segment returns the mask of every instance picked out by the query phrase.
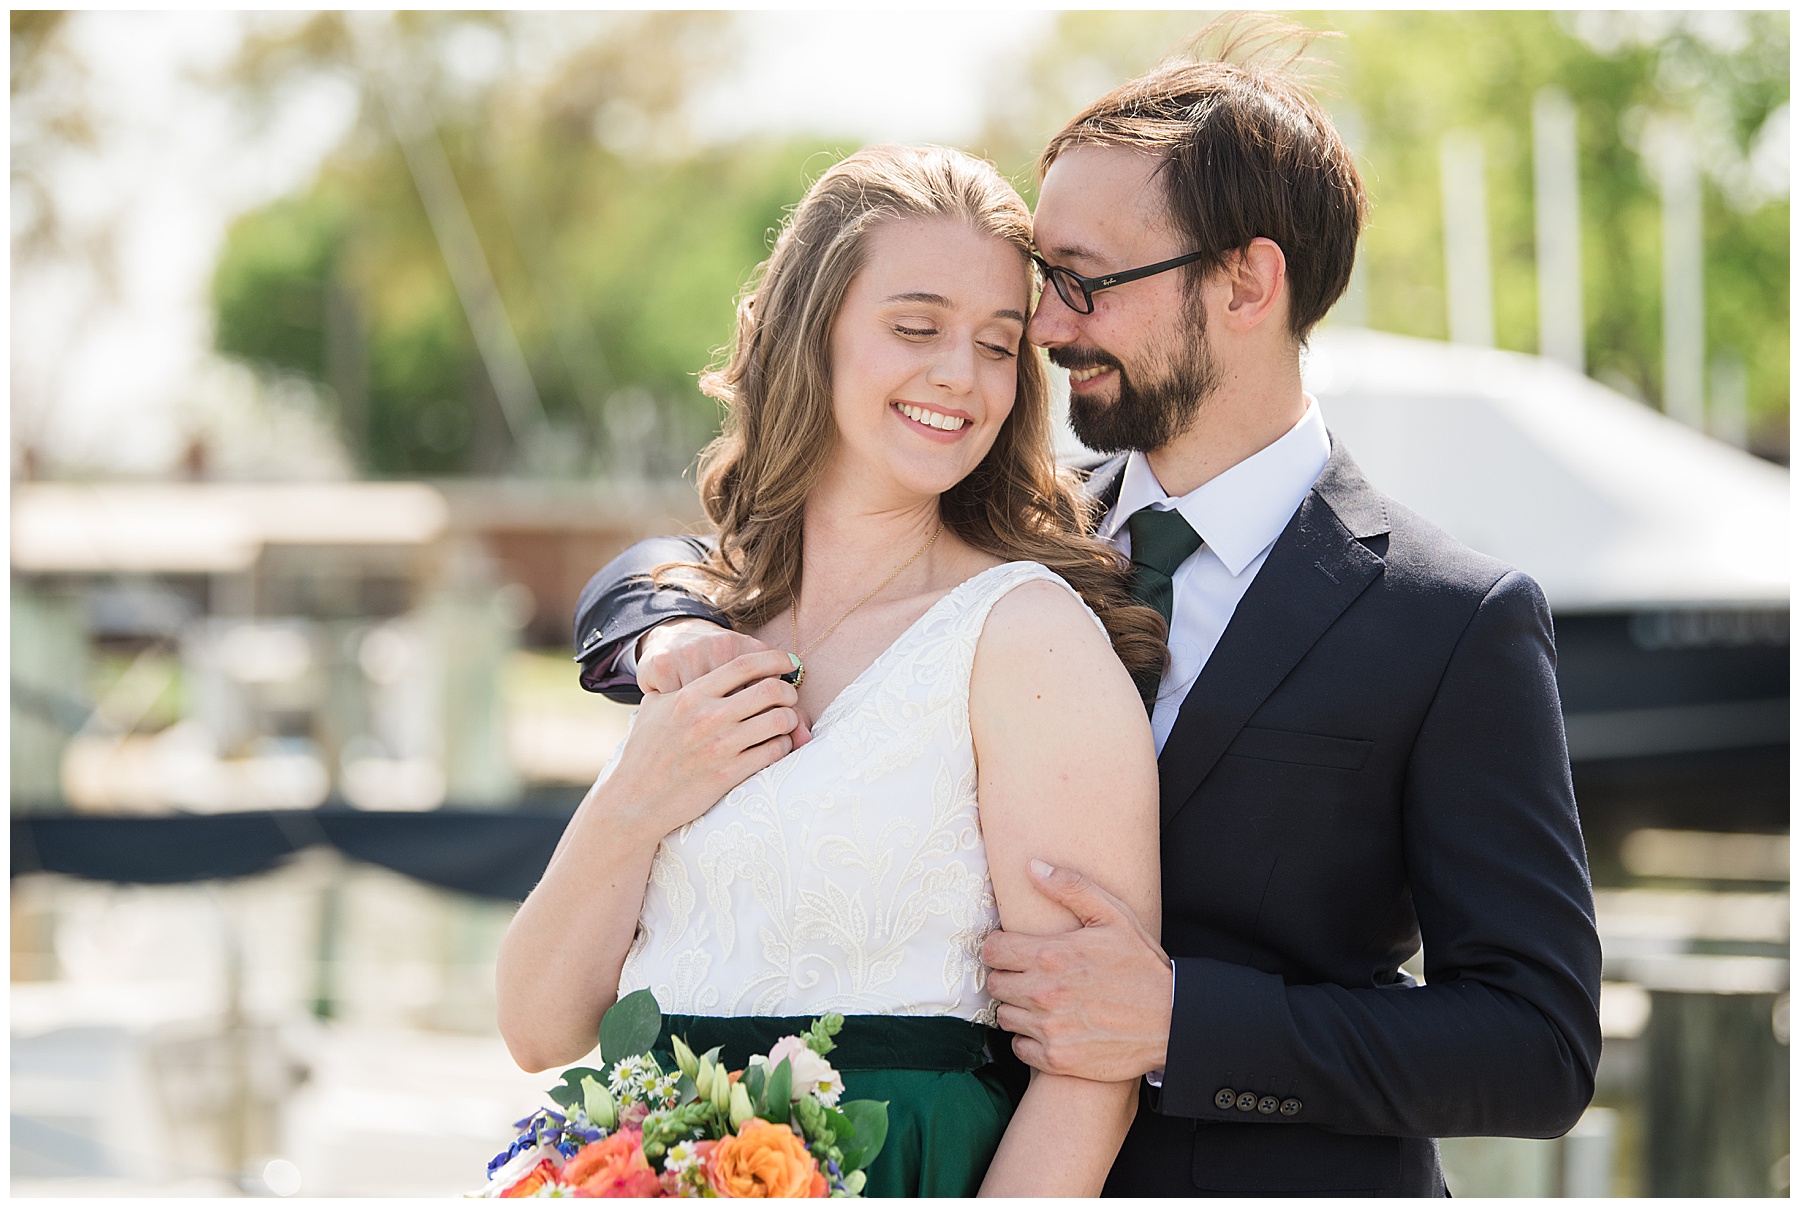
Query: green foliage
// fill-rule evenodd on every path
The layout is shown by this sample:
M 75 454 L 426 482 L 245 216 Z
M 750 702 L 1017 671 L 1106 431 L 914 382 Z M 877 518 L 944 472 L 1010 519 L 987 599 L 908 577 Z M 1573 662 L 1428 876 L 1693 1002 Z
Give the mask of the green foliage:
M 759 1107 L 765 1102 L 765 1091 L 769 1073 L 768 1067 L 760 1062 L 746 1066 L 740 1080 L 746 1091 L 752 1104 Z
M 841 1108 L 841 1117 L 849 1125 L 848 1138 L 840 1132 L 838 1143 L 844 1155 L 843 1169 L 851 1170 L 867 1168 L 879 1154 L 885 1143 L 888 1129 L 887 1101 L 855 1100 L 844 1103 Z
M 803 1035 L 802 1039 L 812 1051 L 824 1057 L 836 1048 L 835 1042 L 832 1038 L 843 1029 L 845 1021 L 842 1015 L 834 1012 L 815 1019 L 812 1025 Z
M 789 1059 L 784 1059 L 772 1069 L 758 1099 L 758 1116 L 773 1123 L 788 1124 L 791 1112 L 792 1070 Z
M 484 248 L 547 413 L 593 468 L 650 453 L 650 471 L 680 470 L 716 427 L 717 407 L 698 393 L 696 377 L 730 337 L 736 296 L 767 249 L 784 211 L 804 191 L 806 166 L 820 164 L 812 144 L 735 147 L 669 163 L 630 165 L 590 146 L 580 172 L 561 171 L 572 194 L 553 213 L 528 222 L 492 195 L 498 174 L 472 165 L 460 178 Z M 328 298 L 335 289 L 355 321 L 366 364 L 366 419 L 346 407 L 345 435 L 371 471 L 391 474 L 490 471 L 504 465 L 511 442 L 455 288 L 416 197 L 388 196 L 392 164 L 370 164 L 336 187 L 359 197 L 353 207 L 337 202 L 329 185 L 250 215 L 234 227 L 214 281 L 219 350 L 267 369 L 301 373 L 342 395 L 349 392 L 330 372 Z M 522 164 L 507 187 L 517 192 L 544 185 Z
M 599 1044 L 605 1070 L 608 1074 L 623 1060 L 649 1053 L 659 1038 L 662 1028 L 662 1016 L 652 992 L 647 988 L 632 992 L 618 999 L 604 1015 L 599 1028 Z
M 708 1103 L 689 1103 L 664 1112 L 653 1113 L 643 1121 L 642 1145 L 645 1156 L 653 1161 L 661 1160 L 671 1146 L 683 1140 L 705 1137 L 710 1118 L 715 1115 L 715 1109 Z
M 323 197 L 283 200 L 239 220 L 232 228 L 211 285 L 216 318 L 215 342 L 220 351 L 269 369 L 299 373 L 323 381 L 326 369 L 325 343 L 327 292 L 332 282 L 343 239 L 343 223 L 336 207 Z
M 548 1092 L 549 1097 L 566 1111 L 585 1103 L 584 1082 L 590 1080 L 603 1080 L 605 1075 L 600 1071 L 585 1067 L 572 1067 L 561 1074 L 561 1083 Z

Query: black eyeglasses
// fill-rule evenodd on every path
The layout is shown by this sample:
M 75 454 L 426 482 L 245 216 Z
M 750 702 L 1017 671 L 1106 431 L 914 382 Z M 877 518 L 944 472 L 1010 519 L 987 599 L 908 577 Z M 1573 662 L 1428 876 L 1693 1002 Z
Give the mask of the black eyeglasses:
M 1143 267 L 1095 277 L 1083 277 L 1064 267 L 1050 265 L 1035 252 L 1030 256 L 1040 272 L 1054 287 L 1061 300 L 1071 309 L 1083 315 L 1092 314 L 1094 309 L 1093 294 L 1101 290 L 1156 275 L 1201 260 L 1206 253 L 1195 252 Z

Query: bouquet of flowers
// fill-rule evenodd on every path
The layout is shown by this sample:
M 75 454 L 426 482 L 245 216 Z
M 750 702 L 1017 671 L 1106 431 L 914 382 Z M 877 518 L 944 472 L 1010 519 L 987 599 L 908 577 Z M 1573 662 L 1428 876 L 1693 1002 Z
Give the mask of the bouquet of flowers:
M 858 1197 L 866 1183 L 866 1170 L 885 1144 L 888 1105 L 868 1100 L 841 1102 L 843 1081 L 827 1060 L 844 1017 L 832 1013 L 816 1020 L 804 1035 L 782 1038 L 766 1056 L 752 1057 L 744 1071 L 726 1071 L 718 1061 L 718 1048 L 697 1056 L 679 1036 L 670 1039 L 677 1069 L 665 1072 L 650 1051 L 661 1035 L 662 1015 L 648 989 L 624 996 L 607 1012 L 600 1027 L 601 1068 L 570 1068 L 548 1095 L 561 1110 L 542 1108 L 517 1123 L 518 1139 L 490 1162 L 483 1197 Z

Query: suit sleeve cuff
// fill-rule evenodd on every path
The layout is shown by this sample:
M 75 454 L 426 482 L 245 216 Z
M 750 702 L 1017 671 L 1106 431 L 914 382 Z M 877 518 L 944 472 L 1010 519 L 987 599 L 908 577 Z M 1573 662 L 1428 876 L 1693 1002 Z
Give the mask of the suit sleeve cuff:
M 1176 991 L 1160 1103 L 1161 1114 L 1219 1122 L 1242 1122 L 1271 1119 L 1267 1113 L 1239 1110 L 1238 1097 L 1249 1091 L 1259 1102 L 1271 1096 L 1281 1103 L 1298 1094 L 1292 1064 L 1275 1038 L 1288 1013 L 1284 981 L 1277 975 L 1208 958 L 1179 958 L 1174 958 Z M 1233 1091 L 1233 1104 L 1222 1107 L 1223 1090 Z M 1292 1114 L 1271 1117 L 1286 1121 Z
M 682 592 L 669 591 L 663 601 L 666 611 L 649 623 L 630 629 L 592 629 L 579 644 L 575 658 L 580 664 L 579 682 L 583 688 L 627 705 L 641 703 L 642 694 L 637 684 L 635 646 L 644 633 L 664 622 L 687 617 L 702 619 L 729 629 L 729 623 L 700 601 Z

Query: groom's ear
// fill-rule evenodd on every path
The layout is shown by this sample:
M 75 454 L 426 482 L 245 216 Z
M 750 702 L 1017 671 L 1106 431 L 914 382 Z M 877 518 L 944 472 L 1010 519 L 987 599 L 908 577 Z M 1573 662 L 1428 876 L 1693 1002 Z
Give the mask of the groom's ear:
M 1258 237 L 1242 249 L 1228 257 L 1219 271 L 1231 292 L 1225 307 L 1224 321 L 1232 328 L 1246 332 L 1275 319 L 1285 328 L 1288 294 L 1286 257 L 1279 245 L 1266 237 Z

